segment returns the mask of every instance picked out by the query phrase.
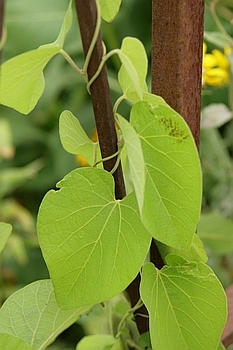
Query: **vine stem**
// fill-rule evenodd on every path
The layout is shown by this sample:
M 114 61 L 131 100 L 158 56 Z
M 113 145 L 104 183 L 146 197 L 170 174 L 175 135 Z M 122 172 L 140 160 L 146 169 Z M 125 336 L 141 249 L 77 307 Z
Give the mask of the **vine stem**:
M 112 155 L 118 151 L 117 138 L 113 110 L 110 95 L 110 91 L 107 76 L 106 66 L 104 64 L 102 70 L 90 86 L 90 91 L 100 146 L 102 158 L 106 158 Z M 90 51 L 90 45 L 93 44 L 93 38 L 96 28 L 97 15 L 96 0 L 75 0 L 76 9 L 85 57 Z M 88 82 L 94 76 L 99 67 L 105 52 L 103 46 L 101 36 L 99 31 L 87 68 Z M 126 194 L 121 165 L 120 162 L 117 168 L 113 175 L 115 184 L 115 195 L 116 199 L 123 199 Z M 138 275 L 133 282 L 128 286 L 127 291 L 133 308 L 140 298 L 139 293 L 140 275 Z M 148 322 L 145 323 L 145 318 L 141 317 L 135 317 L 135 319 L 139 332 L 142 333 L 148 330 Z M 117 161 L 117 156 L 103 162 L 104 169 L 110 172 L 114 167 Z M 146 310 L 144 306 L 138 311 L 142 314 L 146 314 Z

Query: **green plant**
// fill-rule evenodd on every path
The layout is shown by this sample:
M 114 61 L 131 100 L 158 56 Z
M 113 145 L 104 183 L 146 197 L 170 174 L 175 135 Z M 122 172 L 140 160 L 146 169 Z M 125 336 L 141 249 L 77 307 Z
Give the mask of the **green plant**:
M 201 209 L 201 172 L 198 154 L 191 132 L 181 116 L 167 105 L 163 99 L 150 93 L 146 85 L 147 57 L 142 44 L 136 39 L 128 37 L 123 40 L 121 48 L 104 54 L 101 62 L 96 62 L 97 69 L 89 81 L 88 69 L 99 31 L 100 21 L 100 7 L 102 18 L 111 21 L 119 9 L 120 1 L 100 0 L 97 4 L 97 23 L 91 43 L 87 50 L 83 68 L 79 68 L 63 48 L 64 42 L 72 21 L 72 1 L 69 5 L 59 36 L 55 42 L 17 56 L 2 65 L 0 103 L 27 114 L 34 108 L 44 89 L 43 69 L 55 55 L 61 54 L 86 81 L 88 91 L 92 91 L 92 84 L 101 74 L 104 63 L 112 54 L 117 54 L 121 62 L 118 78 L 123 94 L 116 102 L 113 109 L 114 121 L 117 125 L 117 148 L 113 154 L 105 156 L 100 143 L 90 141 L 77 119 L 70 111 L 64 111 L 60 117 L 60 137 L 64 148 L 70 153 L 84 156 L 91 166 L 87 168 L 78 168 L 66 175 L 57 185 L 58 191 L 49 191 L 42 201 L 38 216 L 38 231 L 40 246 L 50 273 L 51 280 L 36 281 L 10 296 L 0 310 L 0 345 L 5 349 L 16 346 L 20 349 L 43 349 L 53 342 L 57 335 L 74 322 L 84 313 L 89 312 L 96 303 L 104 303 L 124 291 L 137 275 L 141 273 L 140 298 L 132 309 L 126 301 L 127 307 L 118 324 L 112 326 L 112 334 L 86 337 L 77 345 L 77 349 L 125 349 L 129 348 L 176 349 L 221 349 L 219 341 L 226 317 L 226 302 L 223 288 L 213 272 L 206 264 L 207 257 L 201 242 L 195 232 Z M 145 303 L 149 314 L 150 336 L 129 333 L 132 315 Z M 160 271 L 149 260 L 148 254 L 152 239 L 154 240 L 166 264 Z M 122 100 L 128 100 L 132 106 L 129 122 L 117 112 Z M 123 189 L 119 195 L 116 177 L 120 177 L 118 165 L 121 159 L 127 191 L 125 198 Z M 101 130 L 107 137 L 109 130 Z

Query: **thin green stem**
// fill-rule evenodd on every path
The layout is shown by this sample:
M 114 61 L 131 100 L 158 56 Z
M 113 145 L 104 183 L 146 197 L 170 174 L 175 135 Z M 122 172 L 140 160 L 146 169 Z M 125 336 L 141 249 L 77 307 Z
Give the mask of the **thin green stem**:
M 7 32 L 5 28 L 3 26 L 2 33 L 2 37 L 0 41 L 0 50 L 1 52 L 3 48 L 6 41 L 7 36 Z
M 92 40 L 86 56 L 83 68 L 84 73 L 85 72 L 87 72 L 87 70 L 90 60 L 92 54 L 96 43 L 98 38 L 99 33 L 101 24 L 101 13 L 100 6 L 98 1 L 96 1 L 97 17 L 96 21 L 96 25 Z
M 129 309 L 121 320 L 118 326 L 116 338 L 119 338 L 123 329 L 125 326 L 127 318 L 131 315 L 138 309 L 140 309 L 141 306 L 142 308 L 143 303 L 141 299 L 140 298 L 133 308 Z
M 72 59 L 67 52 L 62 49 L 60 51 L 61 54 L 71 66 L 75 71 L 85 77 L 84 78 L 87 82 L 87 75 L 83 70 L 78 67 Z
M 125 101 L 125 97 L 126 98 L 124 94 L 118 98 L 115 103 L 113 109 L 114 117 L 117 113 L 117 110 L 120 104 L 124 99 Z

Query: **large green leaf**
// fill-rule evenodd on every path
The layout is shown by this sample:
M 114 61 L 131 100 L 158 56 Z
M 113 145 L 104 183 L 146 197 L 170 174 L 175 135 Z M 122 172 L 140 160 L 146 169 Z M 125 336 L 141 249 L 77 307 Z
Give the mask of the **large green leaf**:
M 3 350 L 33 350 L 33 347 L 32 347 L 27 343 L 20 339 L 14 336 L 13 335 L 0 333 L 0 348 Z
M 65 150 L 70 153 L 84 156 L 89 164 L 93 165 L 96 160 L 96 155 L 98 146 L 98 142 L 92 142 L 83 129 L 77 118 L 69 111 L 63 111 L 60 117 L 59 124 L 59 131 L 61 142 Z
M 210 248 L 214 252 L 218 254 L 225 254 L 229 253 L 233 251 L 233 221 L 225 218 L 215 213 L 209 213 L 207 214 L 203 214 L 198 224 L 198 234 L 201 239 L 206 246 Z
M 12 226 L 10 224 L 2 222 L 0 222 L 0 252 L 2 251 L 5 245 L 7 240 L 10 235 L 12 230 Z
M 146 78 L 148 65 L 146 52 L 142 43 L 138 39 L 130 37 L 126 37 L 122 42 L 121 51 L 124 55 L 120 58 L 123 64 L 120 69 L 118 76 L 119 83 L 127 99 L 135 101 L 142 100 L 143 92 L 147 92 Z M 126 56 L 131 64 L 131 66 L 125 59 L 124 61 L 124 56 Z
M 101 8 L 101 15 L 104 20 L 108 22 L 111 22 L 114 18 L 118 12 L 122 0 L 99 0 L 99 1 Z
M 132 193 L 121 201 L 114 199 L 114 188 L 113 177 L 105 171 L 97 168 L 79 168 L 68 174 L 58 185 L 59 191 L 49 191 L 43 200 L 39 211 L 38 222 L 38 230 L 40 245 L 52 279 L 58 304 L 63 308 L 68 308 L 97 303 L 111 298 L 124 290 L 137 274 L 147 254 L 151 240 L 150 236 L 142 224 L 138 212 L 135 194 Z
M 164 266 L 161 270 L 157 270 L 151 262 L 143 267 L 141 287 L 141 297 L 148 310 L 150 318 L 150 331 L 152 346 L 153 349 L 167 350 L 173 349 L 186 350 L 213 350 L 218 348 L 220 338 L 226 319 L 226 298 L 223 288 L 211 269 L 203 263 L 189 262 L 178 256 L 171 255 L 167 257 L 168 266 Z
M 169 246 L 180 249 L 189 249 L 191 245 L 200 213 L 201 201 L 201 171 L 199 159 L 196 147 L 190 131 L 182 117 L 169 107 L 161 105 L 153 108 L 146 102 L 138 102 L 132 107 L 130 121 L 140 138 L 144 159 L 144 164 L 146 171 L 146 178 L 144 196 L 144 200 L 138 202 L 143 222 L 154 238 Z
M 45 349 L 48 345 L 52 343 L 59 334 L 73 323 L 84 313 L 90 309 L 90 307 L 84 307 L 76 309 L 66 310 L 61 310 L 58 306 L 56 302 L 51 281 L 49 280 L 41 280 L 30 284 L 11 295 L 2 306 L 0 310 L 0 333 L 6 333 L 17 337 L 29 344 L 35 349 Z

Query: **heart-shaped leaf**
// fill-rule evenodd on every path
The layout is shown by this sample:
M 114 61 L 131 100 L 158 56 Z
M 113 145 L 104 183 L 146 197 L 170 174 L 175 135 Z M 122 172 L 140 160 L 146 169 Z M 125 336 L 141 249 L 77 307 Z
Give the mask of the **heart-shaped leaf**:
M 89 164 L 93 165 L 95 160 L 95 153 L 97 153 L 98 146 L 98 142 L 93 142 L 87 135 L 83 129 L 77 118 L 69 111 L 63 111 L 60 117 L 59 124 L 59 131 L 61 142 L 65 150 L 70 153 L 84 156 Z
M 180 249 L 189 249 L 191 245 L 200 213 L 202 188 L 201 187 L 201 172 L 200 163 L 196 147 L 190 131 L 182 117 L 168 106 L 159 105 L 153 108 L 146 102 L 142 101 L 135 104 L 132 109 L 130 120 L 140 139 L 144 160 L 142 167 L 145 167 L 146 175 L 144 194 L 143 200 L 138 202 L 143 222 L 154 238 L 169 246 Z M 137 194 L 137 199 L 142 197 Z
M 58 304 L 63 308 L 71 308 L 98 303 L 108 299 L 122 292 L 135 277 L 139 271 L 148 251 L 151 238 L 141 222 L 139 215 L 135 194 L 132 193 L 121 201 L 114 199 L 114 188 L 113 177 L 106 171 L 95 168 L 80 168 L 71 172 L 57 185 L 61 190 L 48 192 L 43 200 L 39 211 L 38 222 L 38 230 L 40 245 L 52 279 Z
M 149 312 L 150 322 L 150 331 L 152 346 L 153 349 L 167 350 L 167 349 L 194 350 L 209 350 L 218 349 L 219 341 L 226 319 L 226 297 L 223 288 L 211 269 L 205 263 L 188 262 L 179 256 L 171 255 L 166 257 L 169 266 L 165 266 L 160 270 L 156 269 L 152 263 L 149 263 L 143 267 L 141 287 L 141 297 Z
M 99 1 L 101 8 L 101 15 L 104 20 L 108 22 L 111 22 L 114 18 L 118 12 L 122 0 L 99 0 Z

